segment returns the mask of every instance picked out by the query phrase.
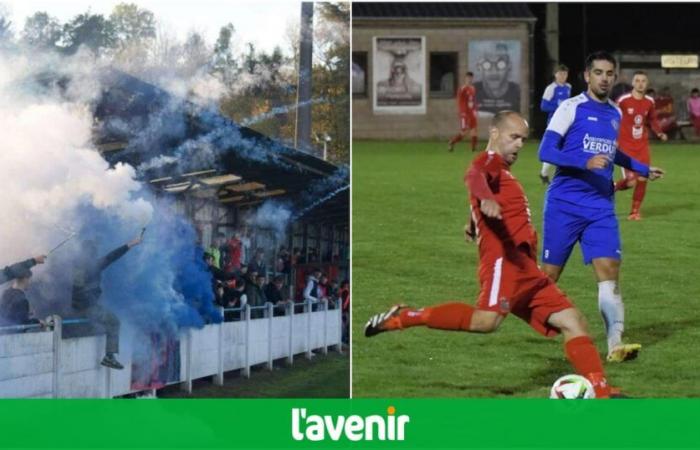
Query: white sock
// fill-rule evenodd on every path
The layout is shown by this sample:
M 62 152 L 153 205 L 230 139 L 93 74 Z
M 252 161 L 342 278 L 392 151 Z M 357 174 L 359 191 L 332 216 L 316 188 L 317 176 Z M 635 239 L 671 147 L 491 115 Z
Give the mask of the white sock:
M 544 162 L 542 165 L 541 172 L 539 173 L 543 176 L 549 176 L 550 169 L 552 166 L 552 164 Z
M 606 329 L 608 348 L 608 352 L 621 343 L 624 329 L 624 308 L 617 281 L 611 280 L 598 282 L 598 300 L 599 310 L 602 314 Z

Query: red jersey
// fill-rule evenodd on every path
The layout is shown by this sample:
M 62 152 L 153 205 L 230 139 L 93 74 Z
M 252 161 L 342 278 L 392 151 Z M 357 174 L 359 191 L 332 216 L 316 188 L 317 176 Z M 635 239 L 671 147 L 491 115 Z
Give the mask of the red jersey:
M 463 86 L 459 89 L 457 97 L 457 101 L 460 114 L 472 114 L 476 113 L 476 91 L 473 85 L 468 86 Z
M 465 175 L 465 182 L 470 192 L 470 201 L 472 213 L 472 219 L 476 225 L 477 239 L 481 260 L 488 259 L 512 253 L 514 249 L 522 244 L 529 244 L 531 256 L 536 255 L 537 235 L 531 221 L 528 200 L 521 185 L 509 170 L 509 166 L 499 154 L 491 152 L 483 152 L 475 158 Z M 480 201 L 486 199 L 495 200 L 501 207 L 501 213 L 502 219 L 493 219 L 484 216 L 480 209 Z
M 618 139 L 618 145 L 622 150 L 630 153 L 634 157 L 636 153 L 644 152 L 648 150 L 648 131 L 647 127 L 651 127 L 657 135 L 662 132 L 656 114 L 655 103 L 652 97 L 646 95 L 641 99 L 634 98 L 632 94 L 629 93 L 622 96 L 618 99 L 618 105 L 622 113 L 622 117 Z

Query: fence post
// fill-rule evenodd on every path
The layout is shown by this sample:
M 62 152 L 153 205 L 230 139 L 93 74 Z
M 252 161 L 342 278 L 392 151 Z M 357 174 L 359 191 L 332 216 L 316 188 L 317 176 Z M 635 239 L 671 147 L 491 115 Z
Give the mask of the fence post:
M 102 366 L 102 368 L 105 372 L 105 380 L 104 393 L 103 398 L 110 398 L 111 396 L 111 369 L 107 367 Z M 105 346 L 100 344 L 100 348 L 104 348 Z M 105 342 L 107 338 L 106 335 L 104 335 L 105 340 Z
M 180 388 L 186 391 L 191 394 L 192 390 L 192 342 L 191 329 L 187 328 L 184 334 L 185 342 L 185 381 L 180 384 Z
M 223 333 L 225 321 L 224 320 L 224 307 L 219 307 L 218 309 L 222 317 L 222 323 L 217 324 L 218 328 L 218 337 L 217 360 L 217 373 L 214 377 L 214 384 L 220 386 L 224 385 L 223 355 Z
M 313 358 L 311 339 L 311 318 L 313 309 L 312 304 L 310 300 L 308 300 L 305 305 L 306 325 L 307 323 L 306 332 L 306 358 L 309 359 Z
M 53 326 L 53 369 L 52 392 L 53 398 L 60 398 L 60 381 L 61 347 L 62 325 L 62 318 L 56 314 L 52 316 Z
M 328 323 L 328 311 L 330 302 L 328 299 L 324 299 L 324 303 L 325 303 L 324 307 L 323 322 L 323 354 L 326 355 L 328 354 L 327 331 Z
M 288 352 L 287 361 L 288 365 L 292 365 L 294 357 L 293 353 L 294 345 L 293 347 L 294 339 L 294 329 L 293 325 L 295 312 L 295 305 L 293 301 L 287 304 L 287 308 L 289 315 L 289 333 Z
M 340 308 L 337 309 L 338 313 L 338 324 L 339 326 L 338 331 L 338 341 L 336 345 L 336 349 L 338 353 L 343 354 L 342 348 L 343 342 L 342 337 L 343 339 L 343 317 L 342 302 Z
M 246 304 L 244 308 L 245 318 L 246 323 L 245 328 L 245 355 L 244 364 L 245 364 L 243 373 L 246 378 L 250 378 L 251 374 L 250 365 L 250 330 L 251 312 L 250 305 Z
M 268 358 L 267 367 L 269 370 L 273 370 L 273 311 L 273 307 L 272 303 L 268 302 L 266 304 L 267 308 L 268 320 Z

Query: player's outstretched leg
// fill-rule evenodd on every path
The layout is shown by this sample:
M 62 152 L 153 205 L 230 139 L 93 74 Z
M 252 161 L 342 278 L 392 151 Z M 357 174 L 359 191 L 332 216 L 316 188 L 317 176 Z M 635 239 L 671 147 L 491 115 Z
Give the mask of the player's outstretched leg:
M 493 331 L 498 327 L 504 316 L 491 311 L 478 310 L 472 306 L 464 303 L 453 302 L 417 309 L 411 308 L 405 305 L 395 305 L 386 312 L 377 314 L 371 317 L 365 325 L 365 336 L 370 337 L 386 331 L 393 331 L 416 326 L 424 326 L 435 329 L 486 333 Z
M 561 311 L 551 314 L 547 321 L 551 325 L 559 329 L 563 333 L 565 354 L 577 373 L 587 378 L 593 386 L 596 394 L 596 398 L 611 398 L 611 389 L 607 381 L 600 356 L 592 340 L 588 334 L 583 317 L 576 308 L 568 308 Z

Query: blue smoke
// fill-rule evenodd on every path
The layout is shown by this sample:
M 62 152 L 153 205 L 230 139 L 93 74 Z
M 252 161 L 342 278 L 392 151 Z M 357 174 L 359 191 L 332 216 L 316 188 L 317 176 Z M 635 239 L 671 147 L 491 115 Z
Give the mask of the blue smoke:
M 214 305 L 214 296 L 211 289 L 212 277 L 203 260 L 203 251 L 196 244 L 196 232 L 187 219 L 175 213 L 166 202 L 150 198 L 150 202 L 155 206 L 153 218 L 144 235 L 143 242 L 107 268 L 102 275 L 102 296 L 100 301 L 122 319 L 144 333 L 158 332 L 173 336 L 182 328 L 191 327 L 199 328 L 208 323 L 221 323 L 222 317 Z M 83 205 L 76 214 L 80 223 L 79 237 L 81 241 L 92 240 L 97 243 L 100 257 L 125 244 L 139 235 L 146 224 L 126 223 L 110 211 L 100 210 L 88 205 Z M 79 253 L 77 249 L 64 256 L 63 270 L 76 263 Z M 73 247 L 79 247 L 80 242 L 76 242 Z

